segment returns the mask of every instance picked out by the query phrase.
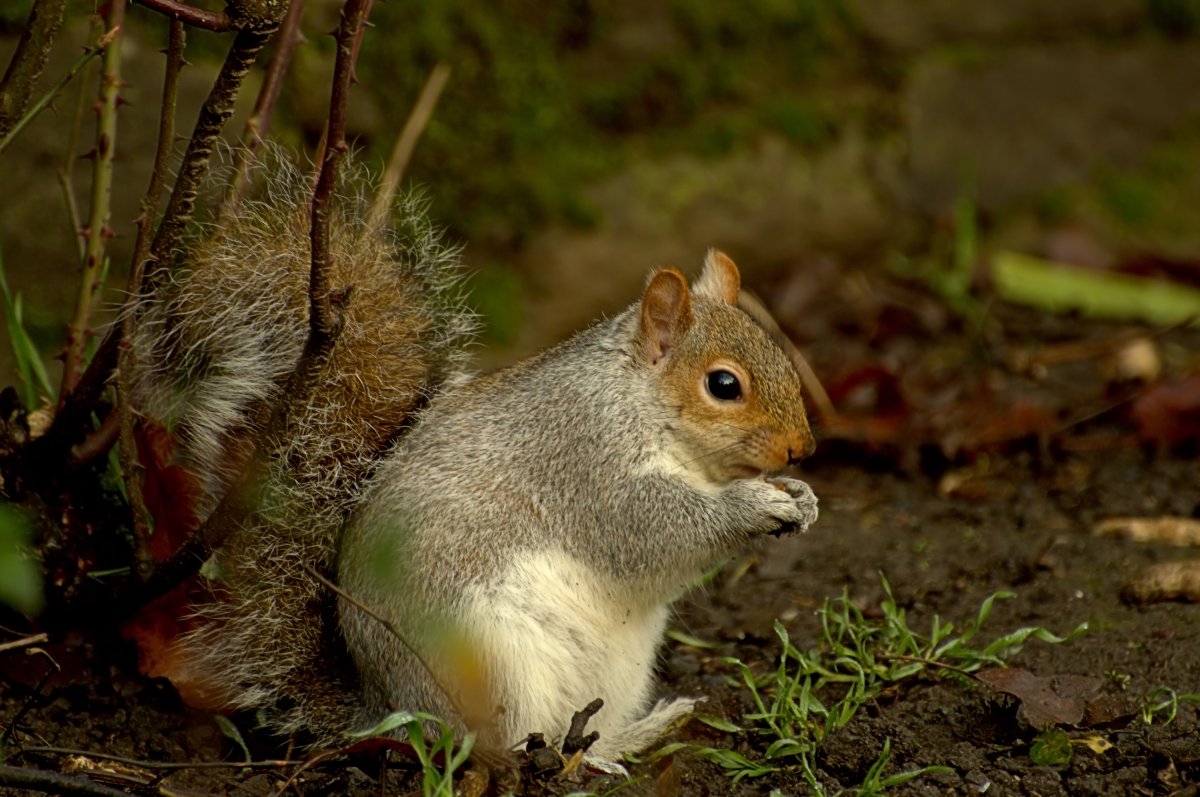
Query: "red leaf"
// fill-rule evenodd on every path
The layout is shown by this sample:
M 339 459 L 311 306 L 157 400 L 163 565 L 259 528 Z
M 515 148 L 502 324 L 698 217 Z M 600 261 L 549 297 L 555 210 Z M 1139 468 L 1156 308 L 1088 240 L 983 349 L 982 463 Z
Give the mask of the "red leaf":
M 1188 442 L 1200 441 L 1200 373 L 1176 381 L 1160 382 L 1150 386 L 1134 401 L 1130 409 L 1131 418 L 1138 428 L 1141 441 L 1165 447 L 1172 447 Z

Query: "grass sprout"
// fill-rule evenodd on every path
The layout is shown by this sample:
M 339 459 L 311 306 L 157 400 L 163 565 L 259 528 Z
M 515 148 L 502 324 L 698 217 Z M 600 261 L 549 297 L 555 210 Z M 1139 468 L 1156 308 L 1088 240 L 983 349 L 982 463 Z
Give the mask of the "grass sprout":
M 55 398 L 55 391 L 51 384 L 40 354 L 24 324 L 21 294 L 10 291 L 7 281 L 2 254 L 0 256 L 0 292 L 15 365 L 21 385 L 21 396 L 25 408 L 31 410 L 40 406 L 42 397 Z
M 364 738 L 387 735 L 401 727 L 405 729 L 406 737 L 422 768 L 422 797 L 454 797 L 454 774 L 466 761 L 474 745 L 475 735 L 471 733 L 465 734 L 457 745 L 454 731 L 441 719 L 433 715 L 421 712 L 393 712 L 371 729 L 351 735 L 357 738 Z
M 846 591 L 820 608 L 821 636 L 816 647 L 802 652 L 792 642 L 785 627 L 778 620 L 773 627 L 782 647 L 774 668 L 759 676 L 739 658 L 725 659 L 737 671 L 740 684 L 747 689 L 755 706 L 741 722 L 763 750 L 757 759 L 735 751 L 681 744 L 671 745 L 655 757 L 687 747 L 694 753 L 721 766 L 734 781 L 765 775 L 783 768 L 798 768 L 815 795 L 828 793 L 816 774 L 816 751 L 822 741 L 853 718 L 859 709 L 892 685 L 918 678 L 947 676 L 962 679 L 987 666 L 1004 666 L 1004 657 L 1014 654 L 1030 638 L 1053 644 L 1066 642 L 1087 630 L 1085 622 L 1063 637 L 1040 627 L 1023 627 L 981 645 L 975 641 L 997 601 L 1014 595 L 1000 591 L 983 600 L 974 618 L 961 629 L 934 616 L 928 634 L 919 633 L 909 625 L 905 610 L 896 603 L 889 581 L 881 574 L 885 597 L 880 605 L 882 619 L 869 619 L 850 600 Z M 948 770 L 944 767 L 928 767 L 884 776 L 892 752 L 888 739 L 859 787 L 849 794 L 875 795 L 925 774 Z M 723 724 L 709 720 L 705 724 L 723 731 L 740 727 L 733 723 Z M 1157 711 L 1166 711 L 1170 695 L 1158 695 Z
M 1177 716 L 1180 703 L 1185 702 L 1200 704 L 1200 693 L 1187 693 L 1181 694 L 1171 687 L 1162 686 L 1149 693 L 1142 702 L 1140 708 L 1140 718 L 1145 725 L 1152 725 L 1161 718 L 1164 725 L 1172 723 Z

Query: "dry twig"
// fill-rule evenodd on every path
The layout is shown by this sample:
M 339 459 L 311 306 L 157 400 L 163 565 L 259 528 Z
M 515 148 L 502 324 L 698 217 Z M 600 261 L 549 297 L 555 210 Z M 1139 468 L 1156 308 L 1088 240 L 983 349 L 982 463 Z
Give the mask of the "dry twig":
M 391 210 L 397 189 L 421 135 L 429 121 L 450 75 L 450 68 L 443 63 L 439 63 L 431 71 L 394 147 L 370 212 L 371 223 L 376 226 L 383 224 Z

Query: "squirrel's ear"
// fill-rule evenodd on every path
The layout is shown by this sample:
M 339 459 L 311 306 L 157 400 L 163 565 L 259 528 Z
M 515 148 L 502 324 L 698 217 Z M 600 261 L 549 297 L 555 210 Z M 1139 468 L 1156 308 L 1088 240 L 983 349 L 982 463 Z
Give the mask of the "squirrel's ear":
M 648 362 L 652 365 L 658 365 L 669 357 L 679 337 L 690 327 L 692 321 L 691 302 L 686 278 L 676 269 L 663 269 L 653 275 L 644 292 L 641 304 L 641 317 L 638 339 L 643 348 Z
M 725 302 L 731 305 L 737 304 L 740 287 L 740 273 L 733 261 L 720 251 L 710 250 L 707 255 L 702 273 L 694 285 L 695 293 Z

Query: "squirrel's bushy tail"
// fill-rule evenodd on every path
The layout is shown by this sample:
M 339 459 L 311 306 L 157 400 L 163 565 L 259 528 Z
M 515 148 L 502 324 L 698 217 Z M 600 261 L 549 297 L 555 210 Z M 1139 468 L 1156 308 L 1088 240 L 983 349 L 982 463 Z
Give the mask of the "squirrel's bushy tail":
M 353 676 L 337 634 L 333 597 L 304 570 L 306 564 L 332 573 L 340 527 L 373 465 L 442 382 L 457 371 L 475 322 L 457 289 L 458 257 L 427 220 L 422 200 L 401 198 L 391 227 L 371 223 L 365 176 L 349 167 L 340 187 L 330 229 L 333 289 L 348 290 L 343 328 L 280 447 L 267 453 L 270 474 L 258 490 L 257 508 L 216 554 L 218 601 L 198 608 L 198 628 L 179 642 L 189 676 L 232 707 L 261 709 L 278 732 L 311 731 L 316 742 L 331 742 L 355 720 L 357 700 Z M 280 394 L 307 341 L 311 178 L 277 152 L 269 152 L 257 169 L 258 190 L 228 218 L 209 223 L 179 257 L 159 290 L 138 303 L 133 397 L 140 415 L 169 429 L 175 445 L 174 460 L 202 482 L 197 515 L 203 520 L 246 466 L 263 404 L 293 399 Z

